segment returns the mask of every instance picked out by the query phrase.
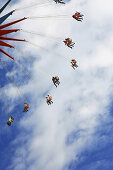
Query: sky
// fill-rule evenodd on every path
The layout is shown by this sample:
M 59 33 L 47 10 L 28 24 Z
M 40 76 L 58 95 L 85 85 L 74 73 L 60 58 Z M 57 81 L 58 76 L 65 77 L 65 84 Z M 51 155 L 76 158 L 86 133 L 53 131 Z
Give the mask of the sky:
M 31 17 L 20 23 L 16 24 L 9 28 L 14 28 L 23 29 L 19 32 L 15 33 L 6 36 L 28 40 L 25 42 L 9 42 L 16 47 L 13 49 L 3 48 L 19 62 L 20 66 L 6 56 L 0 53 L 0 57 L 10 72 L 5 72 L 1 64 L 0 67 L 0 95 L 0 146 L 0 170 L 71 170 L 113 170 L 113 137 L 112 133 L 113 127 L 113 107 L 112 103 L 113 99 L 113 61 L 112 57 L 113 51 L 113 22 L 112 24 L 113 15 L 112 8 L 113 4 L 112 0 L 107 1 L 103 0 L 67 0 L 65 5 L 60 4 L 56 4 L 51 0 L 44 0 L 42 5 L 41 0 L 27 0 L 27 5 L 25 0 L 13 0 L 1 15 L 2 16 L 14 9 L 18 9 L 3 23 L 7 23 L 25 17 Z M 63 39 L 70 37 L 75 43 L 75 47 L 71 50 L 63 44 Z M 71 17 L 76 11 L 80 11 L 84 16 L 82 22 L 78 22 Z M 60 79 L 60 85 L 56 88 L 52 82 L 52 77 L 57 75 Z M 53 104 L 48 107 L 45 98 L 48 94 L 52 95 L 53 100 Z M 14 116 L 14 121 L 11 127 L 7 127 L 6 123 L 10 115 Z M 71 66 L 70 61 L 74 58 L 77 60 L 78 68 L 74 70 Z M 28 102 L 30 107 L 28 112 L 23 113 L 24 102 Z M 4 3 L 4 0 L 0 1 L 1 7 Z M 44 15 L 47 18 L 37 18 Z M 10 81 L 10 76 L 14 80 Z M 53 16 L 53 19 L 47 16 Z M 63 15 L 59 18 L 56 16 Z

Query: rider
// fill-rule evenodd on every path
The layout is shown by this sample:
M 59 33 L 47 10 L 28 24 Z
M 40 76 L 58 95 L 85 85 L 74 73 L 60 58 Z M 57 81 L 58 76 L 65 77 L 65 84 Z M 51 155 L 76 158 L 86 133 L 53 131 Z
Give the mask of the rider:
M 81 14 L 79 13 L 81 12 L 76 12 L 72 17 L 78 21 L 81 21 L 82 23 L 83 17 L 85 15 Z
M 25 103 L 24 104 L 24 108 L 23 112 L 27 112 L 29 107 L 29 104 Z
M 53 77 L 52 76 L 52 80 L 55 86 L 58 87 L 56 86 L 60 84 L 59 79 L 59 77 L 57 76 Z
M 78 62 L 74 59 L 71 60 L 71 65 L 73 68 L 74 70 L 76 66 L 77 69 L 78 65 L 76 63 Z
M 14 120 L 15 119 L 11 116 L 10 116 L 8 121 L 7 119 L 7 125 L 10 126 L 11 126 L 11 124 Z
M 48 105 L 52 103 L 53 103 L 52 98 L 53 97 L 48 95 L 46 98 L 46 101 Z
M 66 45 L 70 48 L 72 49 L 72 46 L 73 48 L 75 43 L 73 42 L 72 41 L 70 38 L 66 38 L 65 41 L 63 41 L 65 44 Z
M 66 3 L 61 0 L 53 0 L 57 3 L 61 3 L 64 4 Z

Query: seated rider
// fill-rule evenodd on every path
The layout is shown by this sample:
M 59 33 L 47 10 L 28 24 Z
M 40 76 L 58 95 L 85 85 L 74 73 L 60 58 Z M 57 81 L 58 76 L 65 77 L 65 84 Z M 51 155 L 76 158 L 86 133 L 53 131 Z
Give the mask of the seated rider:
M 76 66 L 77 69 L 78 65 L 76 63 L 78 62 L 74 59 L 71 60 L 71 64 L 74 70 Z
M 52 98 L 53 97 L 48 95 L 46 98 L 46 101 L 49 106 L 51 103 L 53 103 Z
M 24 108 L 23 112 L 27 112 L 29 107 L 29 104 L 25 103 L 24 104 Z
M 52 80 L 55 86 L 58 87 L 56 86 L 60 84 L 59 79 L 59 77 L 57 76 L 53 77 L 52 76 Z
M 11 124 L 14 120 L 15 119 L 11 116 L 10 115 L 8 122 L 7 120 L 7 125 L 10 126 L 11 126 Z
M 66 3 L 61 0 L 53 0 L 57 3 L 61 3 L 64 4 Z
M 72 46 L 73 48 L 75 43 L 73 42 L 72 41 L 70 38 L 66 38 L 65 41 L 63 41 L 65 44 L 66 45 L 70 48 L 72 49 Z
M 83 17 L 85 15 L 80 14 L 80 12 L 76 12 L 72 17 L 78 21 L 81 21 L 82 23 Z

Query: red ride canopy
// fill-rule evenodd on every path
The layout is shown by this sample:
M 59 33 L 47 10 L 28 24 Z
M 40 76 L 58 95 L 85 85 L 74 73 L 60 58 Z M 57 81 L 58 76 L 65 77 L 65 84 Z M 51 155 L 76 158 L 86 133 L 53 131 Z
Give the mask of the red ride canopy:
M 22 39 L 18 39 L 12 38 L 4 37 L 1 35 L 11 34 L 9 33 L 20 31 L 20 29 L 16 29 L 2 30 L 2 29 L 12 25 L 19 22 L 24 20 L 28 18 L 26 18 L 24 16 L 24 18 L 17 20 L 13 22 L 11 22 L 7 24 L 0 26 L 0 46 L 11 47 L 9 48 L 13 48 L 15 47 L 1 40 L 7 40 L 18 41 L 22 41 L 26 42 L 26 40 Z M 4 51 L 1 49 L 0 48 L 0 52 L 4 53 L 6 55 L 12 59 L 14 60 L 14 58 L 12 57 Z

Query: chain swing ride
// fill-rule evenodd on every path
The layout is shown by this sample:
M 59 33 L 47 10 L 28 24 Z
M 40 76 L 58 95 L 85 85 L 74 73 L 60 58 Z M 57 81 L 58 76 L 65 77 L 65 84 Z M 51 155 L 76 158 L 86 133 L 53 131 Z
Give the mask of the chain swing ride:
M 36 46 L 38 46 L 24 39 L 21 39 L 11 38 L 4 35 L 8 35 L 12 33 L 16 33 L 19 31 L 25 32 L 29 33 L 34 34 L 48 38 L 56 39 L 58 40 L 62 38 L 50 37 L 48 37 L 45 35 L 38 33 L 28 31 L 21 29 L 7 29 L 8 27 L 13 25 L 17 23 L 20 23 L 25 20 L 32 19 L 32 17 L 24 17 L 18 20 L 16 20 L 12 22 L 6 23 L 8 24 L 3 24 L 3 23 L 7 18 L 18 10 L 19 10 L 31 7 L 31 6 L 40 5 L 48 5 L 46 4 L 51 2 L 48 2 L 39 4 L 36 3 L 32 5 L 17 9 L 13 10 L 0 18 L 0 53 L 1 53 L 7 56 L 16 63 L 25 74 L 29 77 L 30 77 L 29 74 L 19 62 L 11 55 L 5 51 L 2 47 L 6 47 L 11 48 L 16 50 L 16 48 L 12 45 L 6 42 L 7 41 L 18 41 L 26 43 L 29 43 Z M 3 69 L 8 73 L 10 81 L 12 82 L 17 89 L 19 93 L 24 99 L 24 107 L 23 112 L 27 112 L 29 108 L 29 105 L 26 98 L 24 96 L 17 85 L 14 81 L 11 75 L 6 66 L 0 57 L 0 62 L 1 64 Z M 72 49 L 74 47 L 75 43 L 69 38 L 65 38 L 64 42 L 63 40 L 62 42 L 68 47 Z M 79 13 L 81 12 L 77 12 L 71 17 L 74 19 L 77 21 L 78 21 L 82 22 L 83 18 L 83 14 Z M 68 15 L 58 15 L 56 16 L 39 16 L 34 18 L 57 18 L 68 17 Z M 53 76 L 52 79 L 53 84 L 57 87 L 58 86 L 60 85 L 60 80 L 58 76 Z M 73 69 L 77 68 L 78 67 L 77 62 L 75 59 L 72 59 L 70 62 Z M 53 103 L 52 98 L 52 96 L 48 95 L 46 97 L 46 101 L 48 105 L 51 105 Z M 8 5 L 12 0 L 8 0 L 5 4 L 0 10 L 0 15 Z M 11 115 L 7 121 L 7 125 L 10 126 L 11 126 L 12 122 L 14 121 L 14 117 L 12 116 Z M 56 4 L 58 3 L 62 5 L 65 5 L 65 2 L 62 0 L 53 0 Z M 39 46 L 41 48 L 48 52 L 49 52 L 49 50 Z M 0 87 L 1 89 L 1 84 Z

